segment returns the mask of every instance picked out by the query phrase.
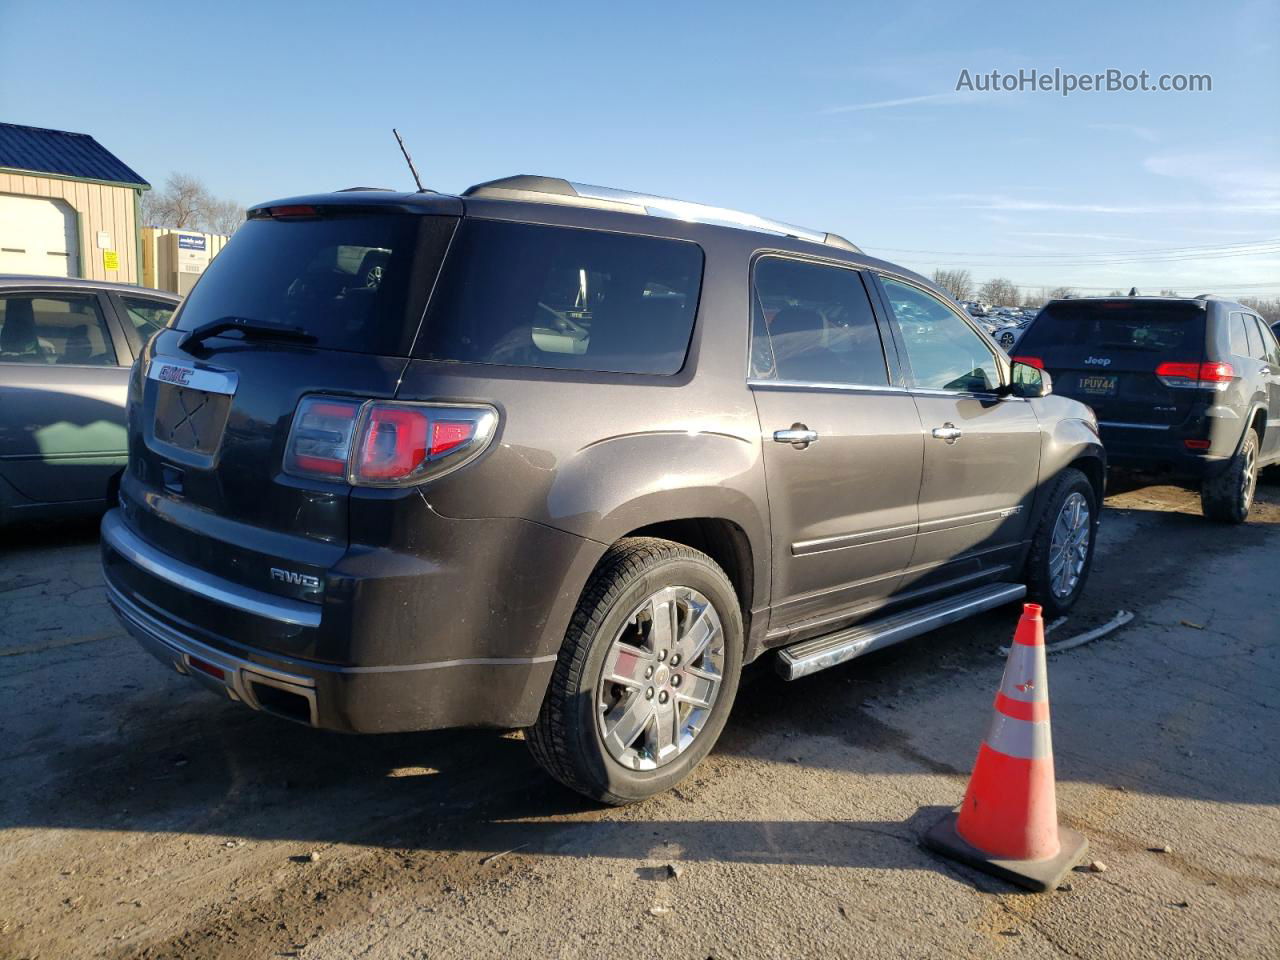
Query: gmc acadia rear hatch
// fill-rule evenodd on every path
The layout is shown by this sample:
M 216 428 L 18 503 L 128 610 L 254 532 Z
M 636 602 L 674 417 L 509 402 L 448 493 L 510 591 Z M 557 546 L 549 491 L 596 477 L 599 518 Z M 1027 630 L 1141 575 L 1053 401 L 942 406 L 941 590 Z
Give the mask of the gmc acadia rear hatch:
M 342 417 L 362 400 L 393 397 L 410 355 L 427 300 L 462 209 L 458 199 L 426 195 L 350 194 L 314 205 L 304 198 L 254 210 L 226 249 L 217 256 L 184 303 L 173 328 L 156 336 L 132 376 L 129 407 L 130 457 L 121 497 L 129 532 L 179 562 L 237 584 L 304 603 L 320 603 L 325 571 L 347 550 L 349 485 L 331 454 L 350 434 L 351 417 Z M 230 638 L 242 633 L 238 612 L 210 602 L 197 611 L 169 583 L 149 583 L 145 595 L 160 609 L 200 615 L 201 625 Z M 254 636 L 255 646 L 324 659 L 302 631 L 281 628 L 279 637 Z M 313 392 L 336 398 L 336 404 L 314 403 L 287 452 L 298 402 Z M 126 581 L 140 573 L 122 562 L 110 572 Z M 286 452 L 303 468 L 286 472 Z

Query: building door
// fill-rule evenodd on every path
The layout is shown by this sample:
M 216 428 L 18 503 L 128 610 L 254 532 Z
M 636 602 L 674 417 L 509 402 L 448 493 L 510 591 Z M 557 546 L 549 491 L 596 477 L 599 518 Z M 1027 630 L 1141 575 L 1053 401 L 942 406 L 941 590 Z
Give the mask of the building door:
M 18 274 L 72 277 L 79 277 L 79 249 L 76 215 L 69 205 L 59 199 L 10 195 L 0 195 L 0 274 Z

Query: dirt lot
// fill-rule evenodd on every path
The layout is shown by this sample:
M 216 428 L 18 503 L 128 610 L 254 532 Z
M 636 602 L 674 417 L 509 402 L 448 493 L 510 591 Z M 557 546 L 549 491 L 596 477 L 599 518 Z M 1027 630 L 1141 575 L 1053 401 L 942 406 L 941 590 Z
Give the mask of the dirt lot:
M 1062 819 L 1086 833 L 1105 872 L 1075 872 L 1066 891 L 1033 897 L 933 856 L 916 844 L 922 831 L 959 796 L 985 726 L 1017 610 L 1011 607 L 791 685 L 760 669 L 743 690 L 723 742 L 695 776 L 672 793 L 626 810 L 597 809 L 544 779 L 515 734 L 468 732 L 356 739 L 314 732 L 220 701 L 160 667 L 120 631 L 102 598 L 93 526 L 17 531 L 0 554 L 0 957 L 645 957 L 947 956 L 1280 956 L 1280 620 L 1280 486 L 1270 485 L 1247 527 L 1229 530 L 1204 523 L 1192 495 L 1162 486 L 1111 496 L 1097 564 L 1083 607 L 1050 638 L 1064 639 L 1130 609 L 1137 619 L 1106 638 L 1049 660 Z

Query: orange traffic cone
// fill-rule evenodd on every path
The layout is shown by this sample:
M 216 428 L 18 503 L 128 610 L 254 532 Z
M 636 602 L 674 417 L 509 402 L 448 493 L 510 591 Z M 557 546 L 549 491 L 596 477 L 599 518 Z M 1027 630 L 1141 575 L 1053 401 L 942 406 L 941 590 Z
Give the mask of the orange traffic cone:
M 1058 825 L 1050 727 L 1046 658 L 1040 605 L 1025 603 L 995 701 L 991 726 L 981 746 L 962 805 L 932 828 L 925 836 L 925 844 L 943 854 L 1033 890 L 1054 890 L 1065 875 L 1087 853 L 1087 840 L 1077 832 Z

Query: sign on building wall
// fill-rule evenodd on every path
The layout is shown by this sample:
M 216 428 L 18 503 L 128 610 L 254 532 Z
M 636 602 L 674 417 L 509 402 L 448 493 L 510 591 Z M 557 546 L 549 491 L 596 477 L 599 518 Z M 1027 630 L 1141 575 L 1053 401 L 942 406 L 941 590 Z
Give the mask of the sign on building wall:
M 103 260 L 103 268 L 107 271 L 118 271 L 120 268 L 118 251 L 113 250 L 103 250 L 102 256 Z
M 207 249 L 207 241 L 205 236 L 193 236 L 180 234 L 178 238 L 178 244 L 180 249 L 198 250 L 203 251 Z

